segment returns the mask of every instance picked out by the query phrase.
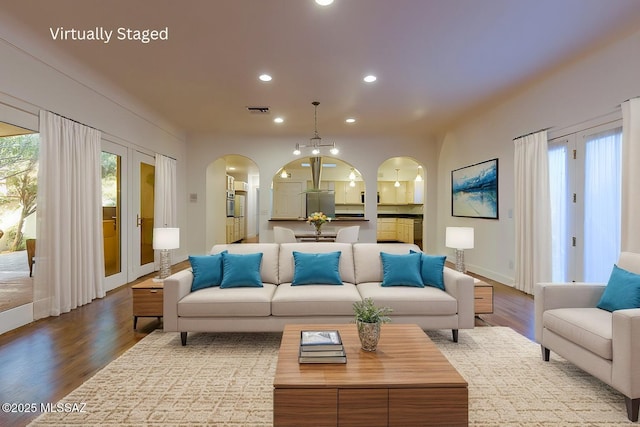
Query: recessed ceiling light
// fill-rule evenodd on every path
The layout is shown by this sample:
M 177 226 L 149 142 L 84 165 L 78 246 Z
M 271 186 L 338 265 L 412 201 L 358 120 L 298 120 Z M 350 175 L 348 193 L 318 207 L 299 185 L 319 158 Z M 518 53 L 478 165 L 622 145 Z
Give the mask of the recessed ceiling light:
M 371 83 L 376 81 L 377 79 L 377 77 L 373 75 L 366 75 L 363 80 L 368 83 Z
M 319 5 L 323 6 L 327 6 L 333 3 L 334 0 L 315 0 L 315 2 Z
M 260 80 L 264 82 L 268 82 L 272 80 L 272 77 L 270 75 L 266 74 L 261 74 L 259 77 Z
M 355 123 L 356 119 L 354 118 L 348 118 L 344 121 L 347 123 Z
M 283 123 L 284 121 L 285 120 L 281 117 L 276 117 L 275 119 L 274 117 L 274 122 L 280 124 L 278 123 Z
M 232 166 L 229 166 L 227 169 L 231 171 L 237 170 L 236 169 L 236 168 Z

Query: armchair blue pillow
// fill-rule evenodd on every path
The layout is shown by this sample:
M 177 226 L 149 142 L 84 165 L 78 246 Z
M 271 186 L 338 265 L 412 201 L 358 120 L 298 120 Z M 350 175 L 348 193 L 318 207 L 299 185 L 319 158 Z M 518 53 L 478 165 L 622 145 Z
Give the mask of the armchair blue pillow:
M 603 293 L 597 305 L 598 308 L 612 312 L 618 310 L 636 308 L 640 308 L 640 275 L 628 271 L 614 265 L 611 275 Z
M 314 284 L 343 285 L 339 270 L 339 262 L 341 251 L 325 253 L 306 253 L 293 251 L 294 263 L 294 273 L 292 282 L 292 286 Z
M 380 285 L 384 287 L 395 286 L 425 287 L 420 272 L 421 254 L 416 252 L 407 254 L 393 254 L 380 252 L 383 268 L 383 281 Z
M 213 255 L 195 256 L 189 256 L 189 260 L 191 265 L 194 277 L 192 284 L 191 291 L 194 291 L 210 287 L 219 286 L 222 280 L 223 269 L 222 268 L 222 253 Z
M 260 272 L 261 264 L 263 253 L 243 254 L 232 254 L 223 252 L 222 256 L 223 274 L 220 289 L 228 288 L 245 287 L 263 287 Z

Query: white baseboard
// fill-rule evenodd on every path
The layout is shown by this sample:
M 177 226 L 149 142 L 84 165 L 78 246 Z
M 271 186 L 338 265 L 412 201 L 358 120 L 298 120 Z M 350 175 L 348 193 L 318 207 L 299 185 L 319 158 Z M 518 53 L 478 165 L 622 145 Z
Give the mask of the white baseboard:
M 0 312 L 0 334 L 4 333 L 30 323 L 33 322 L 33 303 L 29 303 L 11 309 Z

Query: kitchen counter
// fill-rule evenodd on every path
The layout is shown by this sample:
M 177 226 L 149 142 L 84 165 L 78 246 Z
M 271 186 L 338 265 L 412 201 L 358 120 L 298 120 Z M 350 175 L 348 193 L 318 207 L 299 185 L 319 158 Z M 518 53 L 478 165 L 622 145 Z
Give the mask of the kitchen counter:
M 370 220 L 363 217 L 338 216 L 338 217 L 333 218 L 327 223 L 342 222 L 367 222 Z M 305 222 L 308 220 L 305 218 L 272 218 L 268 220 L 271 222 Z

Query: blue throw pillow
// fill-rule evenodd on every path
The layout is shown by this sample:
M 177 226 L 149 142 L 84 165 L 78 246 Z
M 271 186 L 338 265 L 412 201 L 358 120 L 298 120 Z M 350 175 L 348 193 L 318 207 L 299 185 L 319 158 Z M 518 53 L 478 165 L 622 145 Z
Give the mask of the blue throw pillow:
M 341 251 L 325 253 L 306 253 L 293 251 L 295 267 L 292 285 L 322 284 L 333 285 L 343 285 L 339 271 L 339 262 Z
M 424 287 L 420 271 L 421 257 L 420 253 L 405 254 L 403 255 L 380 252 L 383 266 L 383 281 L 380 285 L 384 287 L 393 286 L 401 286 Z
M 627 271 L 614 265 L 610 278 L 601 298 L 597 305 L 597 307 L 611 312 L 624 309 L 640 308 L 640 275 Z
M 197 290 L 220 285 L 222 278 L 222 255 L 220 252 L 219 254 L 202 256 L 189 256 L 189 260 L 192 268 L 194 278 L 192 284 L 191 291 L 195 291 Z
M 263 253 L 243 254 L 236 254 L 222 253 L 223 272 L 222 281 L 219 288 L 250 287 L 263 287 L 261 279 L 260 270 Z
M 434 287 L 445 290 L 443 271 L 446 259 L 446 256 L 432 255 L 421 253 L 421 271 L 422 280 L 424 285 Z M 412 250 L 409 253 L 420 253 Z

